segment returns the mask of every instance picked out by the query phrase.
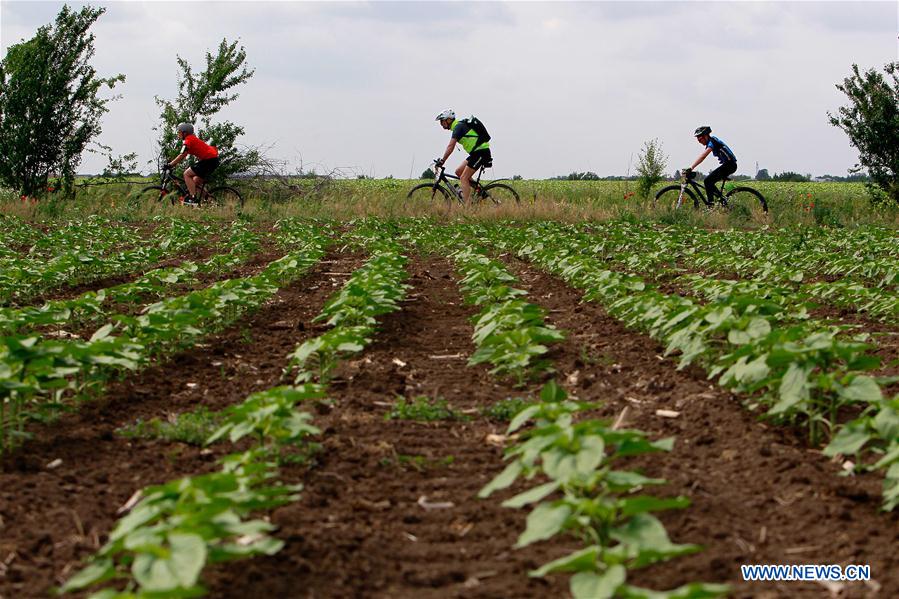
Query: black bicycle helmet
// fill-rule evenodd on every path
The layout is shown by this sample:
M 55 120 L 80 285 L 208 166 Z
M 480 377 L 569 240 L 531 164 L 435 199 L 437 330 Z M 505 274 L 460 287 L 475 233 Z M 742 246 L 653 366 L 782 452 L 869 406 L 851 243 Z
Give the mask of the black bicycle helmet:
M 194 129 L 193 125 L 189 123 L 183 122 L 178 125 L 177 131 L 186 134 L 184 135 L 189 135 L 194 133 Z
M 704 135 L 709 135 L 712 130 L 710 126 L 701 126 L 696 128 L 694 132 L 694 136 L 697 137 Z

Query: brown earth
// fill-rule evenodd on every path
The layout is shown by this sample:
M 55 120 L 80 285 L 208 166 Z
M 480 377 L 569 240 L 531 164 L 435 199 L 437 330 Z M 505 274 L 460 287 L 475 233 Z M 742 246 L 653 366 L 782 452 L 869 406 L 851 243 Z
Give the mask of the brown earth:
M 263 390 L 279 383 L 286 356 L 298 343 L 317 332 L 311 322 L 327 298 L 346 278 L 333 272 L 350 272 L 362 262 L 358 256 L 332 253 L 303 279 L 283 289 L 257 313 L 192 350 L 175 356 L 173 360 L 111 385 L 101 399 L 82 405 L 79 411 L 34 432 L 36 437 L 5 460 L 0 475 L 0 598 L 48 597 L 49 589 L 75 573 L 84 559 L 96 550 L 119 516 L 116 512 L 138 489 L 182 476 L 214 470 L 216 458 L 232 449 L 225 443 L 210 452 L 182 444 L 155 440 L 125 439 L 114 431 L 139 419 L 162 417 L 203 406 L 214 411 L 239 402 L 251 392 Z M 63 461 L 57 468 L 47 468 L 57 458 Z
M 576 305 L 580 295 L 559 280 L 512 259 L 508 260 L 535 302 L 550 310 L 549 320 L 570 333 L 567 343 L 586 348 L 587 357 L 556 359 L 556 365 L 580 398 L 605 402 L 604 415 L 617 418 L 625 409 L 625 424 L 648 432 L 652 437 L 676 436 L 674 451 L 640 460 L 649 474 L 666 478 L 670 483 L 657 490 L 664 495 L 688 495 L 694 504 L 686 509 L 661 516 L 673 541 L 703 544 L 706 551 L 645 570 L 635 580 L 649 587 L 666 588 L 697 580 L 731 583 L 737 597 L 827 597 L 825 587 L 808 583 L 750 583 L 741 581 L 739 565 L 773 563 L 870 564 L 882 597 L 899 596 L 898 560 L 893 549 L 899 538 L 899 514 L 879 513 L 881 480 L 877 474 L 842 479 L 839 466 L 808 447 L 795 431 L 758 422 L 732 395 L 708 382 L 698 367 L 677 372 L 674 361 L 660 359 L 661 348 L 650 338 L 632 333 L 594 304 Z M 843 596 L 873 596 L 876 585 L 866 586 L 856 583 L 845 587 Z M 656 416 L 657 409 L 678 411 L 676 419 Z
M 333 407 L 321 406 L 315 422 L 323 431 L 315 467 L 284 466 L 282 479 L 306 484 L 301 500 L 271 514 L 286 547 L 276 556 L 212 568 L 206 577 L 213 597 L 553 597 L 566 595 L 567 578 L 529 579 L 525 572 L 576 547 L 568 540 L 511 549 L 527 514 L 499 506 L 509 492 L 479 501 L 475 493 L 503 468 L 502 449 L 487 441 L 487 434 L 502 434 L 506 424 L 485 419 L 478 410 L 499 400 L 537 391 L 539 381 L 521 391 L 486 374 L 487 368 L 464 366 L 472 350 L 470 317 L 477 310 L 462 303 L 450 265 L 444 259 L 413 259 L 410 295 L 402 311 L 386 316 L 373 344 L 359 358 L 344 365 L 332 385 Z M 510 259 L 533 301 L 549 309 L 548 321 L 568 331 L 568 339 L 549 353 L 561 382 L 579 399 L 603 402 L 599 415 L 624 419 L 625 425 L 646 430 L 653 438 L 676 435 L 675 451 L 635 461 L 648 474 L 670 480 L 654 494 L 690 496 L 693 506 L 661 515 L 674 542 L 704 544 L 706 551 L 637 573 L 633 583 L 661 589 L 697 580 L 733 583 L 737 597 L 828 597 L 824 586 L 793 583 L 743 583 L 738 578 L 741 563 L 870 563 L 882 597 L 899 596 L 897 515 L 878 513 L 880 480 L 875 476 L 838 478 L 839 466 L 806 447 L 793 431 L 760 423 L 727 392 L 709 384 L 697 368 L 678 372 L 653 340 L 628 330 L 559 280 Z M 112 432 L 122 424 L 204 405 L 216 410 L 277 382 L 287 351 L 313 331 L 309 321 L 342 279 L 360 261 L 343 255 L 277 296 L 281 301 L 174 362 L 112 387 L 106 397 L 45 430 L 7 462 L 0 476 L 0 565 L 0 598 L 45 596 L 47 588 L 71 574 L 113 526 L 117 510 L 140 486 L 215 468 L 214 458 L 227 448 L 216 448 L 211 456 L 177 443 L 123 440 Z M 441 397 L 470 419 L 426 423 L 384 418 L 396 397 Z M 846 596 L 873 596 L 873 588 L 857 585 L 845 588 Z M 679 411 L 676 419 L 656 416 L 657 408 Z M 64 465 L 50 471 L 45 465 L 60 457 Z
M 287 546 L 274 557 L 249 561 L 239 569 L 219 566 L 209 576 L 212 597 L 509 597 L 561 596 L 567 583 L 528 579 L 526 572 L 551 558 L 547 546 L 515 551 L 511 548 L 524 525 L 524 513 L 500 508 L 498 499 L 478 500 L 475 494 L 503 467 L 502 448 L 487 442 L 487 435 L 504 433 L 505 423 L 486 420 L 478 411 L 498 400 L 524 393 L 488 375 L 486 367 L 465 367 L 472 350 L 470 316 L 478 311 L 462 302 L 450 264 L 444 259 L 415 259 L 411 265 L 411 290 L 402 310 L 384 317 L 378 334 L 360 358 L 347 364 L 330 387 L 335 406 L 314 420 L 323 431 L 321 451 L 314 469 L 284 468 L 282 479 L 305 484 L 302 500 L 274 511 L 272 518 Z M 384 418 L 397 398 L 422 396 L 445 399 L 464 419 L 421 422 Z
M 447 263 L 431 259 L 413 264 L 413 296 L 402 312 L 387 316 L 375 343 L 347 370 L 345 384 L 334 388 L 335 409 L 316 420 L 325 432 L 318 468 L 285 473 L 286 479 L 306 483 L 303 500 L 273 513 L 286 549 L 273 558 L 249 562 L 241 569 L 218 568 L 210 578 L 213 596 L 344 597 L 535 597 L 564 595 L 567 584 L 561 575 L 548 581 L 528 579 L 525 571 L 574 547 L 570 542 L 545 543 L 517 551 L 510 549 L 524 525 L 524 513 L 499 507 L 500 499 L 476 500 L 476 492 L 502 468 L 501 451 L 485 442 L 487 433 L 502 433 L 504 426 L 478 417 L 475 409 L 520 393 L 488 376 L 485 368 L 464 368 L 463 359 L 473 351 L 467 318 L 475 309 L 462 306 Z M 820 597 L 826 589 L 810 584 L 743 583 L 738 577 L 741 563 L 869 563 L 886 596 L 899 591 L 892 548 L 896 540 L 896 516 L 879 514 L 879 481 L 874 478 L 840 479 L 838 466 L 809 450 L 791 432 L 764 426 L 727 393 L 709 384 L 700 371 L 677 372 L 672 361 L 658 358 L 659 348 L 649 338 L 630 332 L 595 306 L 578 305 L 580 295 L 552 277 L 517 267 L 534 300 L 551 310 L 550 320 L 570 331 L 568 340 L 550 353 L 562 380 L 579 398 L 604 402 L 603 415 L 617 418 L 626 407 L 625 424 L 646 430 L 654 437 L 677 435 L 675 452 L 638 461 L 648 473 L 671 481 L 658 494 L 691 496 L 694 507 L 662 516 L 674 541 L 704 543 L 707 551 L 641 572 L 634 582 L 656 588 L 668 588 L 691 581 L 730 582 L 740 597 Z M 445 398 L 457 410 L 471 410 L 473 420 L 420 423 L 383 419 L 396 395 L 411 398 L 421 394 Z M 427 510 L 418 505 L 422 502 L 452 502 L 452 508 Z M 681 411 L 677 419 L 658 418 L 656 408 Z M 869 587 L 847 587 L 850 596 L 866 596 Z M 421 456 L 418 467 L 397 466 L 412 456 Z M 457 362 L 431 357 L 461 355 Z

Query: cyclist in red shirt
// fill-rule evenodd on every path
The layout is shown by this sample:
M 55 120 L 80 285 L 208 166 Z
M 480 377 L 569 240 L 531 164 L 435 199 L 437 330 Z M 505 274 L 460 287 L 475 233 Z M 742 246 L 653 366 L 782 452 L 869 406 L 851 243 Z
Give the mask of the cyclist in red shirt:
M 185 204 L 197 204 L 196 195 L 197 190 L 218 166 L 220 161 L 217 148 L 202 141 L 195 135 L 193 125 L 189 123 L 180 123 L 177 129 L 177 135 L 184 143 L 184 148 L 179 155 L 165 166 L 169 169 L 173 168 L 189 155 L 195 156 L 198 160 L 194 165 L 184 171 L 183 178 L 190 194 L 188 198 L 183 199 Z

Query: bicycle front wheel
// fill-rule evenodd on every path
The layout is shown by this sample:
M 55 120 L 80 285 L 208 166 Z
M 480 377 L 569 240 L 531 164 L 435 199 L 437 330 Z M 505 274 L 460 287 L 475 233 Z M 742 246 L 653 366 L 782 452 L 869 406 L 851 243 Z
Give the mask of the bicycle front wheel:
M 520 204 L 520 198 L 517 192 L 511 187 L 501 183 L 489 184 L 483 187 L 479 195 L 480 199 L 491 202 L 496 205 L 516 205 Z
M 452 204 L 451 194 L 440 185 L 428 184 L 422 184 L 412 188 L 407 195 L 406 200 L 407 204 L 416 206 L 437 205 L 448 207 Z
M 242 209 L 244 201 L 240 193 L 235 188 L 224 186 L 211 189 L 206 196 L 206 201 L 212 205 L 218 207 L 237 210 Z
M 759 210 L 763 213 L 768 213 L 768 206 L 764 197 L 757 191 L 748 187 L 736 187 L 726 194 L 727 207 L 732 210 L 738 210 L 747 214 L 751 214 Z
M 700 202 L 691 189 L 677 185 L 673 185 L 662 188 L 655 196 L 654 204 L 657 209 L 676 210 L 682 208 L 699 208 Z
M 169 194 L 168 190 L 160 186 L 149 186 L 144 188 L 133 197 L 133 201 L 135 205 L 147 205 L 154 208 L 164 200 Z

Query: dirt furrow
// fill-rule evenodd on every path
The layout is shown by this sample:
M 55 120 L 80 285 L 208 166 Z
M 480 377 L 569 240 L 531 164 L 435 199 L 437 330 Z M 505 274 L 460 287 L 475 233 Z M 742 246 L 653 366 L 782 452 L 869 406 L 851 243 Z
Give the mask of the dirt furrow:
M 846 479 L 838 476 L 841 467 L 809 448 L 795 431 L 762 423 L 725 390 L 710 383 L 698 367 L 676 372 L 676 361 L 661 358 L 662 348 L 647 336 L 630 331 L 594 303 L 579 304 L 582 295 L 558 279 L 508 256 L 507 263 L 520 279 L 532 300 L 550 310 L 548 320 L 570 334 L 555 360 L 562 382 L 581 399 L 604 402 L 603 415 L 612 418 L 624 414 L 624 425 L 642 429 L 654 437 L 676 436 L 675 449 L 669 454 L 657 454 L 639 461 L 648 474 L 668 479 L 669 484 L 656 490 L 663 495 L 688 495 L 694 504 L 685 510 L 661 515 L 674 542 L 704 544 L 704 552 L 645 570 L 635 581 L 651 588 L 667 588 L 697 580 L 731 583 L 737 597 L 819 597 L 827 595 L 825 587 L 808 583 L 742 583 L 739 565 L 772 563 L 870 564 L 876 585 L 848 584 L 842 596 L 870 596 L 879 583 L 883 597 L 899 596 L 899 561 L 893 549 L 899 539 L 899 514 L 879 513 L 881 480 L 877 474 Z M 658 416 L 659 408 L 680 413 L 675 419 Z
M 331 253 L 303 279 L 283 289 L 254 315 L 168 362 L 111 385 L 101 399 L 82 405 L 78 411 L 36 431 L 36 437 L 6 459 L 0 474 L 0 561 L 7 566 L 0 571 L 0 597 L 46 597 L 50 587 L 63 581 L 79 568 L 81 560 L 96 550 L 119 517 L 116 512 L 137 489 L 183 476 L 213 470 L 216 458 L 234 449 L 226 443 L 214 446 L 212 451 L 165 441 L 126 439 L 115 433 L 116 429 L 140 419 L 162 417 L 202 406 L 215 411 L 240 401 L 249 393 L 278 385 L 287 354 L 300 342 L 320 331 L 310 321 L 320 310 L 326 298 L 344 283 L 345 275 L 362 264 L 361 256 Z M 47 467 L 57 460 L 63 461 L 56 467 Z
M 217 568 L 211 578 L 211 595 L 218 597 L 498 597 L 562 596 L 568 583 L 527 578 L 527 571 L 568 549 L 557 544 L 516 551 L 511 548 L 524 526 L 524 513 L 500 507 L 498 499 L 478 500 L 476 492 L 503 468 L 502 449 L 487 442 L 487 435 L 504 432 L 506 423 L 488 421 L 478 410 L 502 399 L 527 394 L 491 377 L 485 367 L 466 367 L 466 359 L 474 350 L 468 318 L 478 310 L 464 304 L 455 283 L 451 265 L 444 259 L 413 259 L 410 295 L 402 310 L 385 317 L 373 344 L 356 360 L 345 365 L 331 388 L 334 407 L 316 417 L 316 424 L 323 429 L 322 450 L 313 469 L 284 468 L 283 478 L 305 484 L 301 501 L 275 511 L 272 518 L 287 546 L 275 557 L 248 561 L 242 568 Z M 398 397 L 410 399 L 423 395 L 445 400 L 466 419 L 419 422 L 384 418 Z

